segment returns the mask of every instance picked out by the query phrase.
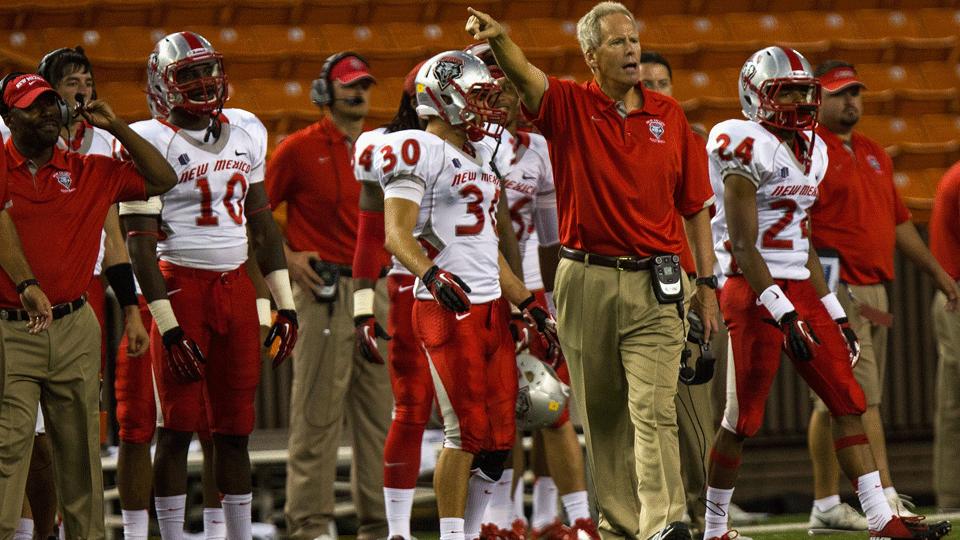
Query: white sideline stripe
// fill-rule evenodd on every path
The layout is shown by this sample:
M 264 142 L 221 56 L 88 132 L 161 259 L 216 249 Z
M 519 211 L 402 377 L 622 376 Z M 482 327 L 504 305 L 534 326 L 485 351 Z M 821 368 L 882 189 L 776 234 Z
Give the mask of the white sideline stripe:
M 802 522 L 800 523 L 764 524 L 739 527 L 740 526 L 733 526 L 737 531 L 746 535 L 766 533 L 775 533 L 795 531 L 808 529 L 808 522 Z M 956 520 L 960 519 L 960 513 L 955 512 L 951 513 L 939 513 L 926 516 L 926 522 L 945 520 Z M 851 533 L 857 534 L 852 531 Z

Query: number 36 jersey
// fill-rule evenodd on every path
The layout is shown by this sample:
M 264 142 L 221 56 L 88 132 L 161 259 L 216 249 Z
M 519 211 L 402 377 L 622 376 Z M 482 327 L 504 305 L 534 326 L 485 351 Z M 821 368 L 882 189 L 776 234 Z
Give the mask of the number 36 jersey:
M 206 131 L 191 131 L 178 128 L 162 120 L 153 119 L 133 124 L 131 128 L 157 148 L 171 164 L 179 179 L 177 185 L 168 192 L 145 203 L 121 204 L 120 214 L 160 214 L 162 220 L 158 254 L 161 259 L 177 265 L 216 271 L 227 271 L 239 267 L 247 258 L 247 240 L 244 211 L 245 198 L 250 185 L 263 181 L 268 132 L 255 115 L 240 109 L 227 109 L 222 112 L 220 137 L 204 142 Z
M 500 193 L 500 181 L 490 165 L 494 148 L 482 143 L 466 143 L 463 149 L 458 149 L 435 135 L 419 130 L 405 130 L 381 136 L 372 157 L 372 170 L 383 188 L 385 198 L 403 198 L 418 204 L 420 208 L 414 234 L 438 266 L 459 276 L 472 289 L 468 295 L 472 303 L 484 303 L 500 298 L 498 243 L 495 216 Z M 510 152 L 496 152 L 497 167 L 502 171 L 509 170 Z M 433 297 L 418 279 L 415 295 L 418 299 L 429 300 Z
M 715 249 L 721 273 L 727 275 L 739 274 L 740 270 L 733 258 L 724 203 L 724 179 L 731 174 L 741 175 L 753 182 L 757 189 L 756 196 L 758 231 L 756 246 L 774 279 L 804 280 L 810 277 L 806 266 L 810 246 L 808 236 L 808 210 L 818 197 L 818 187 L 825 174 L 828 162 L 825 144 L 819 139 L 815 139 L 809 170 L 797 160 L 792 149 L 759 123 L 745 120 L 728 120 L 718 124 L 710 132 L 708 146 L 710 180 L 716 196 L 716 213 L 711 222 Z

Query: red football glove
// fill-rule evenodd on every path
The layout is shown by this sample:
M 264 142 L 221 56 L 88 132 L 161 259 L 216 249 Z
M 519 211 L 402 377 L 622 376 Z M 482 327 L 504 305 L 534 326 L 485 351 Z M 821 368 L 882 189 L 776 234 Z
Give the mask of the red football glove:
M 820 344 L 819 340 L 808 326 L 806 322 L 800 319 L 796 311 L 790 311 L 783 316 L 779 321 L 779 325 L 784 335 L 783 349 L 790 358 L 795 361 L 812 361 L 816 354 L 816 351 Z
M 547 343 L 547 355 L 551 362 L 555 362 L 556 358 L 562 354 L 556 328 L 556 320 L 549 312 L 546 307 L 539 303 L 533 294 L 518 306 L 527 322 L 536 329 Z
M 181 327 L 177 326 L 163 333 L 162 340 L 167 352 L 167 363 L 170 370 L 176 377 L 185 382 L 203 380 L 205 366 L 205 360 L 204 356 L 195 342 L 185 335 Z
M 512 337 L 515 343 L 515 352 L 519 353 L 528 348 L 531 344 L 531 327 L 520 313 L 515 313 L 511 315 L 509 326 Z
M 280 366 L 292 353 L 295 344 L 297 340 L 298 326 L 298 321 L 296 311 L 287 309 L 282 309 L 277 311 L 275 320 L 269 331 L 263 346 L 270 348 L 273 357 L 272 364 L 274 369 Z M 277 340 L 277 344 L 273 343 Z
M 850 327 L 848 319 L 846 317 L 842 317 L 835 320 L 838 325 L 847 345 L 851 367 L 855 367 L 860 358 L 861 348 L 858 338 L 854 330 Z
M 422 278 L 423 282 L 438 303 L 450 310 L 459 313 L 465 312 L 470 309 L 471 303 L 467 295 L 472 290 L 459 277 L 434 265 L 426 271 Z
M 354 318 L 356 342 L 357 348 L 362 357 L 369 362 L 376 364 L 384 364 L 385 362 L 379 351 L 377 344 L 377 338 L 388 340 L 393 339 L 376 320 L 373 316 L 366 315 Z

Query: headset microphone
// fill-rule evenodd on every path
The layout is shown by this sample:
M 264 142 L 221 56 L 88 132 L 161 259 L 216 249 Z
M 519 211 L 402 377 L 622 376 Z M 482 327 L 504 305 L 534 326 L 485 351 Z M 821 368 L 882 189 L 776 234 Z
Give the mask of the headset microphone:
M 352 96 L 354 97 L 342 98 L 338 99 L 338 101 L 342 101 L 349 105 L 353 106 L 360 105 L 364 103 L 364 99 L 360 96 Z

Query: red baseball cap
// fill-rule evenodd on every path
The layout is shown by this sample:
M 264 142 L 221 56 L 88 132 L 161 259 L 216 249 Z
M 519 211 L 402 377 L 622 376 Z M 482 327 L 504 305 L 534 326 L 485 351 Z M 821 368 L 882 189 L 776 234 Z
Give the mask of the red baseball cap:
M 376 83 L 376 79 L 369 72 L 367 64 L 355 56 L 346 56 L 337 62 L 330 70 L 330 79 L 339 82 L 344 85 L 349 85 L 362 80 L 369 80 Z
M 415 81 L 416 76 L 426 60 L 423 60 L 418 63 L 406 76 L 403 83 L 403 92 L 409 96 L 413 96 L 416 94 Z
M 839 66 L 823 74 L 820 79 L 822 89 L 829 93 L 836 93 L 854 85 L 866 88 L 866 85 L 860 80 L 856 71 L 853 67 Z
M 14 78 L 7 83 L 3 96 L 3 101 L 8 107 L 22 109 L 30 107 L 37 98 L 42 95 L 49 92 L 54 94 L 58 94 L 43 77 L 35 74 L 24 74 Z

